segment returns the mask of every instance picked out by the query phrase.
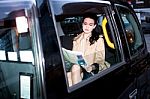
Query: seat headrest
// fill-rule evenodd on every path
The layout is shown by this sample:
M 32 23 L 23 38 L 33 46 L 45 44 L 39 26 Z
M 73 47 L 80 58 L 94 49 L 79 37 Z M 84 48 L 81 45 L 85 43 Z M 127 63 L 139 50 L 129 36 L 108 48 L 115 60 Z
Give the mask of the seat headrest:
M 61 25 L 60 22 L 58 22 L 56 23 L 57 27 L 58 34 L 59 36 L 68 35 L 72 35 L 80 33 L 82 28 L 81 28 L 79 23 L 75 22 L 69 23 L 65 23 Z
M 70 23 L 66 23 L 66 24 L 62 26 L 64 31 L 64 34 L 67 35 L 72 35 L 80 33 L 82 28 L 81 29 L 80 23 L 76 22 L 72 22 Z

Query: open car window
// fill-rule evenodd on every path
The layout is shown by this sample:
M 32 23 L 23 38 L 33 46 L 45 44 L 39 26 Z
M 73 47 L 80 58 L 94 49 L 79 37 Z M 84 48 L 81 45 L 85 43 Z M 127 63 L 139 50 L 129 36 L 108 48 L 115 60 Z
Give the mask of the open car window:
M 64 0 L 58 2 L 54 0 L 50 2 L 52 6 L 52 12 L 54 13 L 54 17 L 57 31 L 57 33 L 60 43 L 60 47 L 62 54 L 62 60 L 64 65 L 64 69 L 66 78 L 66 82 L 68 87 L 69 92 L 89 83 L 100 77 L 102 77 L 104 73 L 105 74 L 110 71 L 110 69 L 114 67 L 119 63 L 122 61 L 121 56 L 117 42 L 110 25 L 108 18 L 110 17 L 105 14 L 107 13 L 105 9 L 106 9 L 108 5 L 106 4 L 90 2 L 73 2 L 75 3 L 68 1 L 69 2 L 63 1 Z M 82 66 L 82 64 L 90 64 L 91 66 L 91 58 L 93 54 L 85 55 L 81 52 L 73 49 L 74 47 L 73 41 L 74 42 L 76 37 L 80 35 L 83 31 L 82 25 L 84 15 L 88 13 L 92 13 L 96 15 L 98 19 L 95 31 L 100 33 L 99 38 L 100 38 L 102 42 L 98 45 L 96 46 L 100 48 L 103 45 L 99 45 L 102 44 L 104 45 L 104 50 L 101 52 L 94 52 L 95 57 L 97 57 L 97 54 L 102 54 L 104 58 L 104 60 L 103 65 L 99 65 L 99 70 L 95 73 L 92 72 L 91 76 L 88 77 L 89 72 L 83 67 L 81 67 L 82 69 L 80 70 L 84 73 L 81 73 L 82 80 L 74 85 L 70 80 L 70 75 L 72 71 L 72 66 L 75 64 Z M 93 49 L 92 45 L 85 50 L 93 50 Z M 100 60 L 101 58 L 102 57 L 97 58 Z M 81 46 L 79 45 L 77 44 L 77 46 Z M 76 7 L 76 9 L 73 8 Z M 98 76 L 95 75 L 100 75 Z

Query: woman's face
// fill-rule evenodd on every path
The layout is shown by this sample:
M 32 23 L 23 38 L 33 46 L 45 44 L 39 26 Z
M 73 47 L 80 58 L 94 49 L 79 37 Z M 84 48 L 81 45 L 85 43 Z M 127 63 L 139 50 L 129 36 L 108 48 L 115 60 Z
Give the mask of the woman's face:
M 86 33 L 91 33 L 96 26 L 94 20 L 94 19 L 89 18 L 85 18 L 82 25 L 83 29 L 83 32 Z

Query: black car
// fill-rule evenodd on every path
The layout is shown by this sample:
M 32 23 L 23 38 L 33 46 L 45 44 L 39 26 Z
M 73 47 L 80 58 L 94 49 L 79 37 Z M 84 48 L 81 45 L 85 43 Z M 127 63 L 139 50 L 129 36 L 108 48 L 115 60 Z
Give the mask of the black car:
M 124 2 L 96 0 L 21 0 L 21 1 L 4 0 L 0 2 L 0 76 L 0 98 L 3 99 L 80 99 L 84 98 L 117 99 L 149 99 L 150 97 L 149 93 L 150 69 L 149 70 L 150 62 L 150 57 L 147 50 L 143 32 L 137 17 L 131 6 Z M 73 85 L 69 85 L 68 73 L 70 72 L 69 68 L 71 67 L 73 62 L 77 62 L 76 58 L 79 53 L 72 51 L 74 37 L 76 37 L 82 30 L 82 20 L 85 14 L 92 13 L 98 17 L 98 24 L 96 27 L 96 31 L 101 33 L 100 36 L 104 40 L 105 50 L 105 64 L 107 68 L 99 70 L 91 76 L 84 79 L 78 83 Z M 73 55 L 68 59 L 65 55 Z M 88 61 L 84 61 L 85 64 Z M 82 58 L 83 63 L 84 58 Z

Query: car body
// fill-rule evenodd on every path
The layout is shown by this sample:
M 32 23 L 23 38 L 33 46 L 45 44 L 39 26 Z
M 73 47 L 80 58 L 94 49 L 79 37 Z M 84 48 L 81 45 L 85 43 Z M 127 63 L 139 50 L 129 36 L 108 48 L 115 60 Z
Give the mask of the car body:
M 0 77 L 1 81 L 0 86 L 0 98 L 7 99 L 15 98 L 16 99 L 24 98 L 31 99 L 74 99 L 89 98 L 118 99 L 148 99 L 148 95 L 145 89 L 148 88 L 149 75 L 150 57 L 148 53 L 144 36 L 137 17 L 131 6 L 124 2 L 120 2 L 97 0 L 19 0 L 13 1 L 5 0 L 0 2 L 0 12 L 1 10 L 0 19 Z M 105 58 L 106 64 L 109 64 L 108 68 L 99 72 L 88 78 L 74 85 L 70 86 L 67 74 L 68 72 L 68 65 L 64 57 L 63 48 L 70 50 L 71 53 L 73 38 L 79 34 L 82 30 L 82 17 L 88 12 L 97 14 L 98 20 L 97 30 L 99 33 L 101 28 L 101 36 L 104 40 L 105 48 Z

